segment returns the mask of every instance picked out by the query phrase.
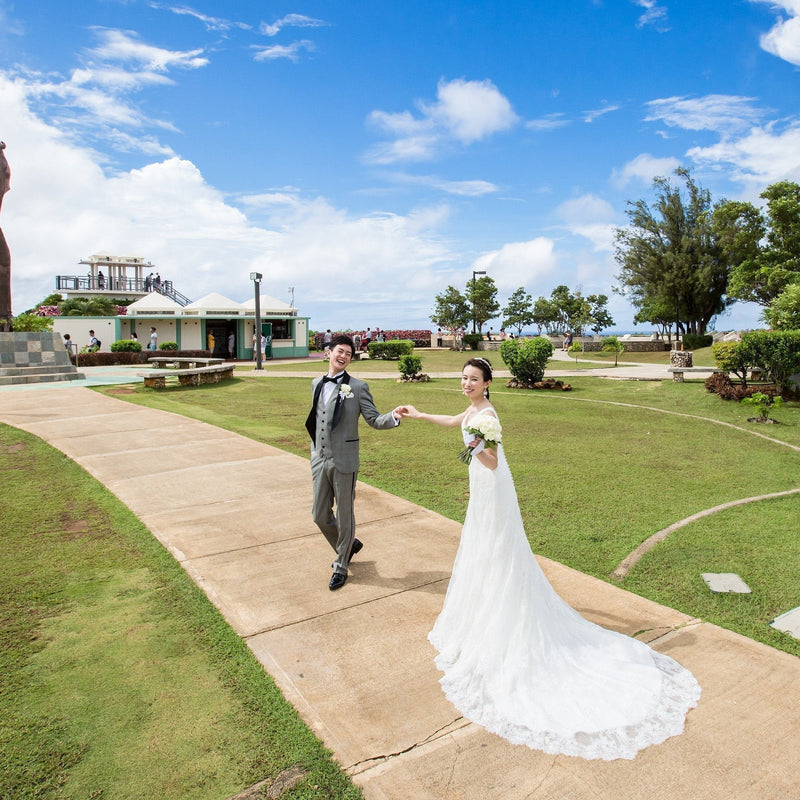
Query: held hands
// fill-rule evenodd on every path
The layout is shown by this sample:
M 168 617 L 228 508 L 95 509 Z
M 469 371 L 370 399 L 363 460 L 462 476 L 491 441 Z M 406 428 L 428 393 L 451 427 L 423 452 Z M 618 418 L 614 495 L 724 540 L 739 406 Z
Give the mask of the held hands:
M 413 405 L 404 405 L 396 408 L 393 412 L 397 418 L 408 418 L 417 419 L 421 417 L 421 413 Z

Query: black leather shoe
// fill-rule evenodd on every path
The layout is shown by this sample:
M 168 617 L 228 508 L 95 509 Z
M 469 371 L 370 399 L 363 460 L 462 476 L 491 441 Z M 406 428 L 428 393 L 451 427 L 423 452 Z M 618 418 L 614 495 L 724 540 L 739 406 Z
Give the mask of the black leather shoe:
M 351 548 L 350 555 L 348 559 L 348 564 L 356 554 L 360 552 L 363 547 L 363 543 L 355 537 L 353 544 Z
M 342 587 L 345 583 L 347 579 L 347 575 L 340 573 L 334 573 L 330 581 L 329 585 L 329 589 L 332 591 L 336 590 Z

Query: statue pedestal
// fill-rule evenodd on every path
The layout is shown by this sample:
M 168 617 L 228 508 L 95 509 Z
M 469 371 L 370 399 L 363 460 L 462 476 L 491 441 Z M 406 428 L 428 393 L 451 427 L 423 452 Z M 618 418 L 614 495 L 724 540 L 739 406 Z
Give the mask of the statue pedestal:
M 85 378 L 71 362 L 69 356 L 59 335 L 51 331 L 43 332 L 0 332 L 0 386 L 37 383 L 70 381 Z

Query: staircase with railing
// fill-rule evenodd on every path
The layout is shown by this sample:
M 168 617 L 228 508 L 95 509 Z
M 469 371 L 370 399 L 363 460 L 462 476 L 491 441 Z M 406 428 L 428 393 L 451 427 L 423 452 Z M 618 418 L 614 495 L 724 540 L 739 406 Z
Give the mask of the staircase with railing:
M 103 278 L 87 275 L 58 275 L 56 279 L 56 291 L 81 295 L 90 293 L 113 297 L 129 297 L 133 295 L 144 296 L 150 292 L 155 291 L 183 306 L 187 305 L 191 302 L 189 298 L 174 288 L 173 282 L 169 280 L 163 281 L 158 289 L 154 288 L 147 289 L 144 281 L 132 278 L 116 278 L 107 277 Z

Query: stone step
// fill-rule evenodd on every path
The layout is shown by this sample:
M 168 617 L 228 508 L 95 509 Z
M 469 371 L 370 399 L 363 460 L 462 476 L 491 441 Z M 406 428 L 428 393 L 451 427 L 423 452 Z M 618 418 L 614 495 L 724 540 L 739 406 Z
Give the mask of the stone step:
M 59 374 L 76 373 L 78 369 L 74 366 L 58 365 L 47 366 L 40 364 L 33 364 L 29 365 L 13 366 L 0 367 L 0 377 L 5 376 L 16 376 L 30 374 Z
M 76 372 L 66 372 L 57 373 L 51 372 L 45 373 L 28 371 L 24 374 L 18 375 L 0 375 L 0 386 L 6 386 L 53 382 L 61 382 L 84 379 L 86 375 Z

